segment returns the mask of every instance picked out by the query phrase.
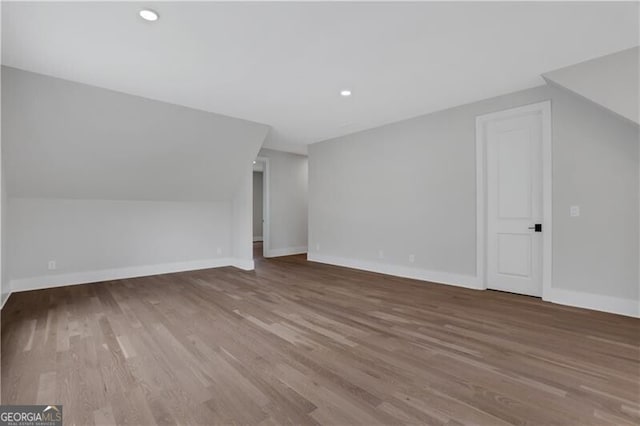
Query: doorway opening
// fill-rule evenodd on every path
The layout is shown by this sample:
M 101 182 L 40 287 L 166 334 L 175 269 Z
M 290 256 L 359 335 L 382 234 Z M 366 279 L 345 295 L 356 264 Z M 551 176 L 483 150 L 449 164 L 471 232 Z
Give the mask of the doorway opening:
M 269 172 L 268 159 L 263 157 L 257 157 L 253 165 L 253 256 L 255 261 L 265 257 L 266 250 L 269 245 L 269 211 L 268 207 L 269 199 Z
M 549 299 L 551 287 L 552 236 L 551 181 L 551 101 L 538 103 L 479 116 L 476 121 L 477 203 L 477 274 L 483 288 L 494 289 Z

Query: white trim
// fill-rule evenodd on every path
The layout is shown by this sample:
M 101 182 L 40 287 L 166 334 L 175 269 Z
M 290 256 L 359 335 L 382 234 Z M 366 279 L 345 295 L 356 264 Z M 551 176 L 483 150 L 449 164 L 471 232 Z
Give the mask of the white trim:
M 287 247 L 279 249 L 273 249 L 266 251 L 265 257 L 271 258 L 272 257 L 276 257 L 293 255 L 304 254 L 308 251 L 308 246 L 298 246 L 296 247 Z
M 323 255 L 315 253 L 309 253 L 307 257 L 309 261 L 339 266 L 407 278 L 473 289 L 483 289 L 476 276 L 456 274 L 438 271 L 433 271 L 400 265 L 385 264 L 371 261 L 352 259 Z
M 249 271 L 253 270 L 255 269 L 255 265 L 254 260 L 242 259 L 231 259 L 230 267 L 231 266 L 232 266 L 242 270 Z
M 481 280 L 474 276 L 454 274 L 437 271 L 432 271 L 399 265 L 383 264 L 376 262 L 345 258 L 309 253 L 307 257 L 308 261 L 355 269 L 430 282 L 479 290 L 485 289 Z M 640 318 L 640 301 L 636 300 L 619 298 L 603 295 L 593 294 L 557 288 L 553 288 L 545 293 L 547 301 L 558 304 Z
M 263 247 L 263 256 L 268 258 L 268 249 L 270 241 L 270 189 L 269 191 L 270 183 L 270 173 L 269 158 L 257 156 L 256 161 L 264 163 L 263 174 L 263 237 L 262 241 L 264 242 Z
M 541 112 L 543 127 L 542 131 L 543 219 L 543 235 L 542 300 L 549 300 L 552 287 L 552 142 L 551 119 L 551 100 L 481 115 L 476 117 L 476 251 L 477 255 L 476 264 L 476 272 L 478 281 L 484 289 L 487 285 L 486 278 L 486 159 L 485 134 L 484 127 L 488 121 L 531 112 Z
M 221 267 L 232 266 L 245 270 L 253 269 L 253 261 L 241 260 L 230 258 L 213 259 L 138 266 L 61 274 L 15 279 L 8 282 L 12 292 L 24 291 L 80 284 L 94 283 L 98 282 L 163 274 Z
M 552 288 L 548 295 L 548 301 L 554 303 L 605 312 L 634 317 L 640 317 L 640 301 L 631 299 L 626 299 L 597 294 L 588 293 L 558 288 Z
M 552 246 L 553 232 L 553 227 L 552 223 L 553 213 L 552 207 L 553 193 L 553 186 L 552 182 L 553 170 L 552 137 L 552 110 L 551 101 L 547 101 L 540 104 L 542 115 L 543 136 L 542 149 L 542 168 L 543 190 L 543 222 L 544 226 L 543 231 L 543 288 L 542 299 L 545 300 L 545 295 L 550 293 L 552 288 L 553 244 Z
M 5 298 L 1 301 L 0 310 L 4 308 L 5 305 L 12 293 L 11 291 L 9 292 L 8 292 Z M 7 285 L 10 285 L 10 283 L 7 283 Z
M 485 273 L 485 249 L 486 245 L 485 240 L 486 223 L 485 212 L 485 165 L 486 161 L 485 157 L 484 140 L 484 122 L 480 120 L 480 117 L 476 117 L 476 131 L 475 136 L 476 140 L 476 144 L 475 148 L 476 152 L 476 275 L 483 288 L 486 288 Z

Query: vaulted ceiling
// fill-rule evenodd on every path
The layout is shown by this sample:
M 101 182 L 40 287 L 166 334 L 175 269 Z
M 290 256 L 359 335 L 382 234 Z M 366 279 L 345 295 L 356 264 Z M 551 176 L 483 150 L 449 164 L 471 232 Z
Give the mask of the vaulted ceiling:
M 2 2 L 2 63 L 10 66 L 181 105 L 255 121 L 273 126 L 265 145 L 272 148 L 303 152 L 306 144 L 465 103 L 543 84 L 541 76 L 545 72 L 638 45 L 638 4 L 634 2 L 598 2 L 390 3 L 266 3 L 162 2 L 152 3 L 161 18 L 153 24 L 140 19 L 137 12 L 147 3 L 129 2 Z M 352 89 L 352 97 L 338 95 L 341 89 Z
M 637 124 L 640 124 L 639 110 L 640 86 L 640 48 L 636 47 L 597 58 L 544 74 L 545 80 L 568 90 L 577 95 L 596 103 L 618 115 Z
M 2 67 L 2 140 L 3 172 L 6 178 L 8 196 L 16 197 L 128 200 L 168 201 L 227 201 L 232 199 L 238 187 L 249 171 L 269 129 L 266 125 L 192 109 L 10 68 Z

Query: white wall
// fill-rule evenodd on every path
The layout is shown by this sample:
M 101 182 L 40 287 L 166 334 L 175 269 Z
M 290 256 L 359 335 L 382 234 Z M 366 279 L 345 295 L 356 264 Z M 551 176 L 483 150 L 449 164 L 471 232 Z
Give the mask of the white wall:
M 254 171 L 253 174 L 253 241 L 262 241 L 263 237 L 263 173 Z
M 269 239 L 266 251 L 266 256 L 279 256 L 303 253 L 307 253 L 308 215 L 308 160 L 306 156 L 267 149 L 262 149 L 259 154 L 260 157 L 265 157 L 269 159 L 268 171 L 269 191 Z
M 79 274 L 102 272 L 105 277 L 135 275 L 136 268 L 154 273 L 184 269 L 195 269 L 231 264 L 229 258 L 233 257 L 231 243 L 231 204 L 227 202 L 213 202 L 193 203 L 169 202 L 48 199 L 32 199 L 10 198 L 8 206 L 8 257 L 13 291 L 73 280 Z M 56 261 L 57 270 L 48 270 L 49 260 Z
M 564 303 L 588 305 L 607 300 L 605 309 L 637 314 L 639 291 L 638 261 L 639 201 L 638 126 L 605 111 L 600 107 L 562 90 L 544 86 L 467 105 L 311 145 L 309 149 L 309 259 L 394 273 L 459 285 L 476 286 L 475 171 L 475 116 L 548 99 L 552 99 L 553 155 L 553 286 Z M 582 216 L 569 218 L 570 205 L 581 205 Z M 409 254 L 415 254 L 415 263 L 409 263 Z

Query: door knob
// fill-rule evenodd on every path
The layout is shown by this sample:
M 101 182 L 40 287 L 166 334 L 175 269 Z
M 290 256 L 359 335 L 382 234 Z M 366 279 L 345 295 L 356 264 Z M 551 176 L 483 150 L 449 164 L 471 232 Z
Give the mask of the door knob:
M 536 232 L 542 232 L 542 224 L 535 224 L 534 226 L 530 227 L 527 228 Z

